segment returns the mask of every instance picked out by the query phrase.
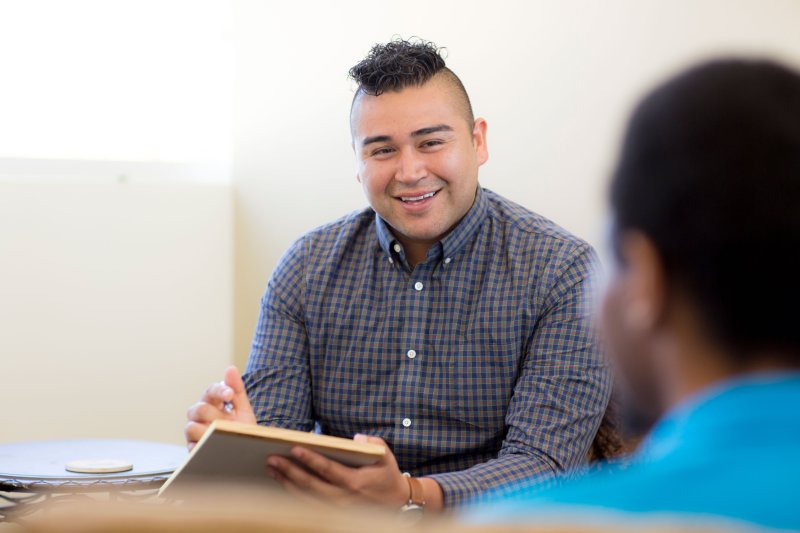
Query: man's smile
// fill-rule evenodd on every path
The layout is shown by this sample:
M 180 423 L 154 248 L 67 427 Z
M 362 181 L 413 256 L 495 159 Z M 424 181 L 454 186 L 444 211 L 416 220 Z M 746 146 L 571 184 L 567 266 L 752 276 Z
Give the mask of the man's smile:
M 400 199 L 404 202 L 410 203 L 422 201 L 423 200 L 434 196 L 438 191 L 434 191 L 419 195 L 411 196 L 401 196 Z
M 400 201 L 403 206 L 409 209 L 416 211 L 430 204 L 440 191 L 441 190 L 434 190 L 432 191 L 418 191 L 406 193 L 398 196 L 393 196 L 396 200 Z

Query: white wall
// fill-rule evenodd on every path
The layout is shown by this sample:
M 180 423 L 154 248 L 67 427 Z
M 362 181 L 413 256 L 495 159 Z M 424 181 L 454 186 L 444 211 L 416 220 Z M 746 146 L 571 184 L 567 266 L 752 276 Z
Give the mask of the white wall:
M 349 144 L 348 115 L 353 87 L 345 73 L 372 45 L 397 35 L 422 36 L 449 48 L 448 63 L 465 81 L 477 113 L 489 120 L 490 162 L 481 170 L 482 183 L 551 218 L 598 245 L 604 210 L 603 188 L 625 117 L 636 96 L 675 68 L 702 57 L 725 52 L 768 53 L 800 65 L 800 3 L 795 0 L 542 0 L 494 1 L 454 0 L 389 2 L 240 0 L 234 3 L 233 37 L 236 51 L 233 183 L 226 180 L 230 169 L 159 163 L 0 161 L 0 378 L 5 402 L 0 408 L 0 442 L 35 438 L 120 437 L 180 442 L 186 409 L 231 360 L 231 346 L 240 365 L 244 365 L 264 284 L 281 253 L 300 233 L 364 205 Z M 137 36 L 161 35 L 164 47 L 224 29 L 226 2 L 204 2 L 202 22 L 197 19 L 198 2 L 76 2 L 61 7 L 57 18 L 95 16 L 87 27 L 108 30 L 116 39 L 83 39 L 82 43 L 122 46 L 135 69 L 136 82 L 152 88 L 188 76 L 199 92 L 207 78 L 227 76 L 226 35 L 216 33 L 208 53 L 202 45 L 178 47 L 166 78 L 151 70 L 135 44 Z M 225 83 L 184 108 L 189 129 L 226 128 Z M 50 68 L 42 62 L 51 59 L 63 71 L 65 57 L 48 54 L 61 38 L 48 41 L 47 33 L 20 31 L 15 39 L 37 41 L 42 57 L 21 67 Z M 30 105 L 34 133 L 48 127 L 40 106 Z M 57 82 L 33 84 L 33 96 L 44 98 L 60 86 Z M 6 77 L 22 87 L 13 95 L 27 95 L 25 70 Z M 200 141 L 175 142 L 196 156 L 206 150 Z M 116 64 L 119 87 L 134 70 Z M 174 106 L 166 101 L 163 113 L 175 125 Z M 26 10 L 33 28 L 42 9 Z M 61 126 L 62 137 L 83 123 Z M 186 136 L 214 143 L 217 136 Z M 3 101 L 7 109 L 16 109 L 16 98 Z M 140 14 L 132 19 L 115 6 Z M 6 139 L 16 139 L 15 130 L 6 128 Z M 158 120 L 146 123 L 160 133 Z M 130 23 L 123 33 L 111 29 Z M 151 8 L 158 16 L 138 13 Z M 116 126 L 100 130 L 114 135 Z
M 127 165 L 124 179 L 108 171 L 114 164 L 101 164 L 99 171 L 90 164 L 51 163 L 43 165 L 30 162 L 16 165 L 26 169 L 46 167 L 62 169 L 63 175 L 46 177 L 8 171 L 9 163 L 0 161 L 0 171 L 7 168 L 0 180 L 0 374 L 3 404 L 0 408 L 0 442 L 40 439 L 91 438 L 120 438 L 182 443 L 186 409 L 212 380 L 218 379 L 231 358 L 232 275 L 232 197 L 229 185 L 143 178 L 147 165 Z
M 463 78 L 477 114 L 488 119 L 490 159 L 481 172 L 481 183 L 552 219 L 599 246 L 604 215 L 604 183 L 611 166 L 627 112 L 643 91 L 678 67 L 705 57 L 728 53 L 767 54 L 800 64 L 800 2 L 793 0 L 497 0 L 409 0 L 402 2 L 309 1 L 277 2 L 242 0 L 235 2 L 236 79 L 234 180 L 236 203 L 235 353 L 238 363 L 244 365 L 264 284 L 281 253 L 300 233 L 366 204 L 356 182 L 347 121 L 353 86 L 346 78 L 347 70 L 364 55 L 373 43 L 386 41 L 394 35 L 421 36 L 449 49 L 448 64 Z
M 4 401 L 0 408 L 0 441 L 97 437 L 143 439 L 181 443 L 186 410 L 231 361 L 232 340 L 233 220 L 230 169 L 233 70 L 232 5 L 229 0 L 37 0 L 0 2 L 0 68 L 4 83 L 0 95 L 0 384 Z

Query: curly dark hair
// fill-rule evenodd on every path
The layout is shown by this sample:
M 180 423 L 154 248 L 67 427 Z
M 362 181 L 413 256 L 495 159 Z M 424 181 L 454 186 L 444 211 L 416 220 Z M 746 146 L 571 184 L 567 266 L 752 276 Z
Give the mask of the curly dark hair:
M 362 94 L 378 96 L 386 92 L 398 92 L 408 87 L 419 87 L 436 77 L 440 76 L 454 88 L 471 126 L 474 119 L 471 103 L 463 84 L 453 71 L 448 68 L 442 55 L 442 49 L 432 42 L 419 39 L 405 40 L 401 38 L 396 38 L 386 43 L 375 44 L 364 59 L 349 70 L 349 77 L 359 84 L 353 102 Z

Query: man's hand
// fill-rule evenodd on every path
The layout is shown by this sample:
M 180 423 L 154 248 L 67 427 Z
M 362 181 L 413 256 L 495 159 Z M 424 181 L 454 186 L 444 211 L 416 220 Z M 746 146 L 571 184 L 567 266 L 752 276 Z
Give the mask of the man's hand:
M 310 495 L 339 504 L 347 504 L 366 501 L 398 508 L 407 503 L 409 496 L 409 483 L 400 471 L 394 456 L 382 439 L 363 435 L 355 435 L 354 440 L 360 442 L 368 442 L 385 446 L 386 453 L 380 461 L 373 465 L 354 468 L 348 467 L 305 448 L 295 446 L 291 451 L 291 455 L 302 467 L 285 457 L 272 456 L 267 459 L 267 473 L 277 480 L 288 491 L 299 496 L 306 496 Z
M 236 367 L 232 366 L 226 369 L 224 380 L 210 385 L 205 392 L 198 403 L 194 404 L 187 412 L 188 421 L 184 431 L 188 449 L 192 449 L 214 420 L 222 419 L 255 424 L 256 420 L 241 377 Z M 228 403 L 229 409 L 225 410 Z

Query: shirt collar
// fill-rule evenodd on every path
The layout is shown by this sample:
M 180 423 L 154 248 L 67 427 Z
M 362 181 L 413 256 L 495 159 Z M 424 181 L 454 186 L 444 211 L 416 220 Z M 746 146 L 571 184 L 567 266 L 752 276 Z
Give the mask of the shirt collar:
M 376 231 L 381 249 L 388 255 L 391 256 L 391 245 L 396 240 L 394 236 L 391 232 L 388 225 L 377 213 L 375 213 L 376 225 Z
M 477 187 L 476 198 L 471 208 L 458 224 L 446 237 L 441 240 L 442 250 L 444 257 L 452 257 L 474 238 L 480 229 L 488 213 L 488 200 L 485 193 L 481 187 Z
M 488 200 L 482 188 L 478 187 L 473 205 L 462 219 L 451 232 L 438 243 L 442 248 L 442 255 L 447 258 L 452 257 L 475 237 L 488 213 Z M 376 231 L 381 249 L 391 257 L 391 248 L 397 239 L 392 233 L 387 223 L 376 213 Z

